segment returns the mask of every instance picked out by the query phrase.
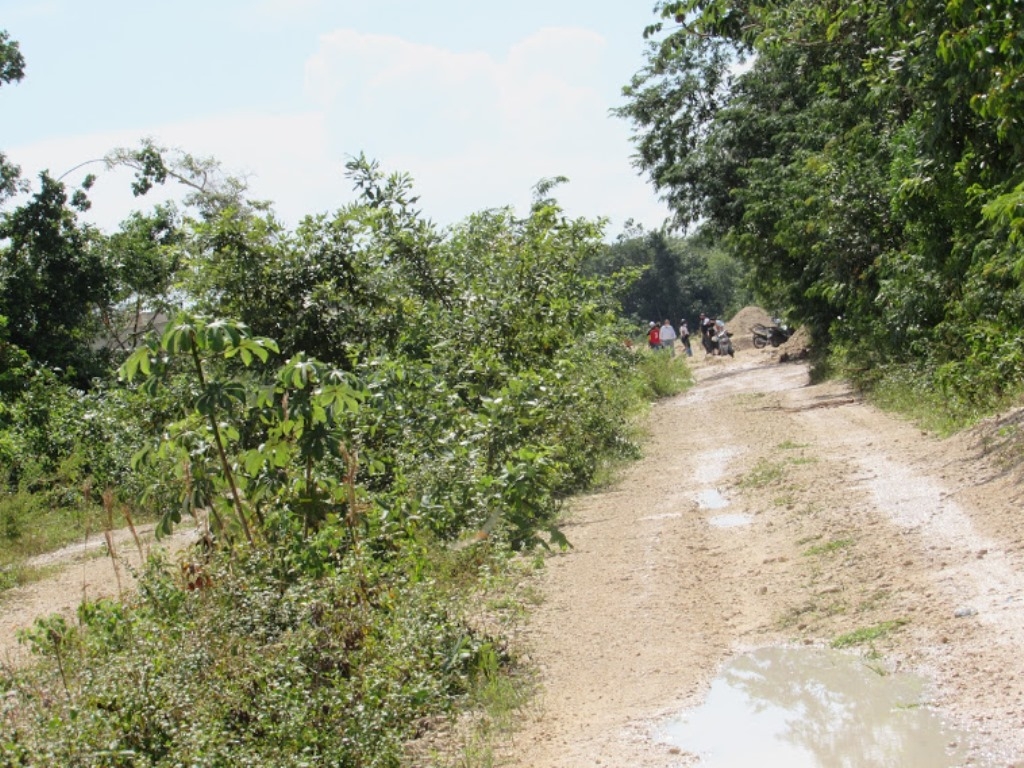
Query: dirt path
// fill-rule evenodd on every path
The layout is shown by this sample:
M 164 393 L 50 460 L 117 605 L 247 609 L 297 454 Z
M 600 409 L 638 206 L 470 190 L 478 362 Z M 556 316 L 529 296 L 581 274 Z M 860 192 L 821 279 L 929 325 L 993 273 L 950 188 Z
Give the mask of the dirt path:
M 696 757 L 652 739 L 651 722 L 700 703 L 721 664 L 743 650 L 786 644 L 826 645 L 840 635 L 889 621 L 907 622 L 873 644 L 889 669 L 917 672 L 931 681 L 930 700 L 947 719 L 970 734 L 970 757 L 985 765 L 1024 765 L 1024 527 L 1021 523 L 1021 486 L 969 435 L 941 442 L 868 406 L 836 382 L 811 387 L 803 364 L 778 364 L 772 351 L 744 350 L 733 360 L 695 360 L 698 387 L 653 408 L 646 460 L 630 469 L 612 489 L 575 502 L 566 531 L 575 548 L 550 560 L 542 581 L 546 598 L 525 629 L 524 649 L 541 670 L 542 692 L 503 757 L 503 765 L 550 768 L 696 765 Z M 708 498 L 725 499 L 728 513 L 751 516 L 748 526 L 709 526 Z
M 153 524 L 137 527 L 138 545 L 128 529 L 120 530 L 113 534 L 114 550 L 117 555 L 117 572 L 108 553 L 106 541 L 102 533 L 92 534 L 85 540 L 60 550 L 34 558 L 28 564 L 33 567 L 53 569 L 53 573 L 40 580 L 5 592 L 0 599 L 0 663 L 15 664 L 26 658 L 27 650 L 17 640 L 17 630 L 30 626 L 36 618 L 56 613 L 72 618 L 83 600 L 114 596 L 133 586 L 135 572 L 154 546 L 171 553 L 178 551 L 198 535 L 190 526 L 180 526 L 173 535 L 156 544 L 153 539 Z

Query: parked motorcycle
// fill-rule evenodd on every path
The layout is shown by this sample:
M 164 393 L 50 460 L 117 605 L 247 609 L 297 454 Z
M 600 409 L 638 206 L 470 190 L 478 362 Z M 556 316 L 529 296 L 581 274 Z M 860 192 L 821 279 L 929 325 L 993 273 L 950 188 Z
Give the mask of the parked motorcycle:
M 769 343 L 773 347 L 777 347 L 786 342 L 794 332 L 786 326 L 781 324 L 766 325 L 758 323 L 753 325 L 752 330 L 753 345 L 759 349 L 765 348 Z

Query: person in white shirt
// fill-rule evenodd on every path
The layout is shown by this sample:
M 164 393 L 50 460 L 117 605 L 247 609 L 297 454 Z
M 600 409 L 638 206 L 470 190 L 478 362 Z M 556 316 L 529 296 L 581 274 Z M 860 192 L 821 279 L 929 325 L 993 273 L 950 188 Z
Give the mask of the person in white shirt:
M 674 355 L 675 341 L 677 337 L 675 330 L 668 319 L 664 319 L 660 332 L 661 345 L 662 349 L 668 350 L 673 357 Z
M 681 320 L 679 334 L 679 338 L 683 346 L 686 355 L 692 357 L 692 349 L 690 341 L 690 334 L 686 320 Z

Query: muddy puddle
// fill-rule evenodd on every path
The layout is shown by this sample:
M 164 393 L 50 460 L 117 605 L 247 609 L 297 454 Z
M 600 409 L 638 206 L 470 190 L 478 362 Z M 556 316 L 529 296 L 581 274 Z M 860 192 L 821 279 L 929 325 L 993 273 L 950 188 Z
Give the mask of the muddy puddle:
M 767 648 L 737 657 L 722 669 L 701 706 L 660 724 L 656 731 L 657 739 L 701 758 L 699 765 L 714 768 L 760 766 L 764 768 L 830 768 L 836 766 L 855 768 L 949 768 L 963 764 L 968 754 L 963 735 L 948 727 L 928 705 L 925 681 L 911 675 L 889 674 L 856 656 L 828 649 L 804 648 Z M 975 756 L 969 763 L 980 768 L 987 765 Z

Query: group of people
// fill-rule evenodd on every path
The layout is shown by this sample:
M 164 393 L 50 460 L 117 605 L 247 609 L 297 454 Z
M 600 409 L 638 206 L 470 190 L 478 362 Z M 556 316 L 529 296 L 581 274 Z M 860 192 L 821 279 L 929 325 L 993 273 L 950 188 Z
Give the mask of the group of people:
M 685 319 L 681 319 L 678 334 L 669 320 L 665 319 L 660 325 L 653 321 L 649 322 L 647 334 L 649 347 L 654 350 L 669 350 L 674 356 L 676 339 L 680 341 L 687 356 L 693 356 L 689 328 Z M 702 345 L 707 355 L 725 355 L 734 356 L 734 349 L 723 320 L 708 317 L 701 312 L 698 322 Z
M 724 320 L 720 318 L 712 318 L 700 313 L 699 320 L 702 337 L 702 344 L 707 355 L 716 355 L 733 357 L 735 352 L 731 340 L 731 334 L 727 332 Z
M 678 338 L 687 356 L 692 356 L 692 350 L 690 340 L 690 333 L 685 319 L 681 319 L 678 334 L 669 319 L 665 319 L 661 325 L 653 321 L 649 323 L 647 335 L 650 349 L 669 350 L 674 356 L 675 352 L 675 343 Z

